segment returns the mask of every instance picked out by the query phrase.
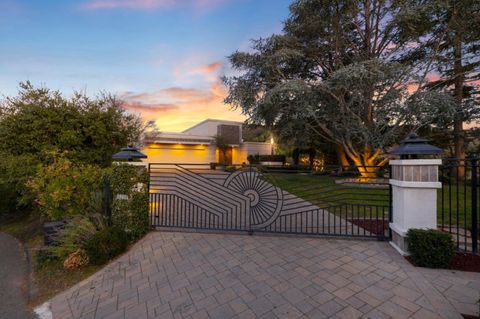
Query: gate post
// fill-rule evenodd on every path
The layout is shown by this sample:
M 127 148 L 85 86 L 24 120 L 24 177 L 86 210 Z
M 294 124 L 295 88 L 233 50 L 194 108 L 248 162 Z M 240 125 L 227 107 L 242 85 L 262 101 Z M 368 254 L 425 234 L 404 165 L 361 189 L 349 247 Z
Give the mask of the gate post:
M 440 159 L 402 159 L 400 160 L 391 160 L 390 164 L 392 168 L 390 183 L 392 187 L 392 207 L 393 219 L 390 224 L 390 228 L 392 232 L 392 238 L 391 245 L 395 248 L 403 255 L 408 255 L 408 248 L 407 233 L 410 228 L 425 229 L 437 229 L 437 189 L 441 188 L 441 182 L 438 181 L 438 166 L 442 163 Z

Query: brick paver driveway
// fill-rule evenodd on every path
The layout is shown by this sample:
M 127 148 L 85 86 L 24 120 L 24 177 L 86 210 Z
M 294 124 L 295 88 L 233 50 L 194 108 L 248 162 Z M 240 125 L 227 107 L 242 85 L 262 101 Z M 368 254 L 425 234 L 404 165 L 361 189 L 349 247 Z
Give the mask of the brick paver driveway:
M 385 242 L 315 238 L 279 237 L 168 232 L 152 232 L 137 244 L 126 254 L 113 262 L 92 277 L 51 300 L 51 306 L 55 318 L 301 318 L 356 318 L 360 317 L 369 318 L 461 318 L 459 312 L 475 313 L 475 302 L 479 299 L 480 274 L 445 271 L 420 270 L 410 265 Z

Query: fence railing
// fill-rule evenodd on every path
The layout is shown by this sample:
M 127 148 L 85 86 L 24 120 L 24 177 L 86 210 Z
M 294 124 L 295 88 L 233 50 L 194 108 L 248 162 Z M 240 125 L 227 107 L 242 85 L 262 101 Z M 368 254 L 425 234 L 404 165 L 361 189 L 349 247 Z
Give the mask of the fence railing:
M 479 227 L 478 214 L 479 209 L 478 194 L 479 189 L 478 180 L 479 174 L 478 159 L 475 155 L 464 160 L 458 159 L 444 159 L 443 164 L 440 168 L 440 180 L 442 183 L 442 187 L 438 192 L 438 222 L 440 230 L 450 233 L 454 239 L 458 251 L 478 254 Z

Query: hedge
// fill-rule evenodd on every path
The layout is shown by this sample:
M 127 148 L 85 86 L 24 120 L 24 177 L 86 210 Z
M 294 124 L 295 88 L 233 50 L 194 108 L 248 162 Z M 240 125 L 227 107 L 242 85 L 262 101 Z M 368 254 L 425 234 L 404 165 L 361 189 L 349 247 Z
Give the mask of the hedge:
M 258 155 L 249 155 L 247 158 L 250 164 L 258 164 L 262 162 L 280 162 L 284 164 L 286 161 L 286 156 L 284 155 L 260 155 L 256 154 Z
M 408 248 L 413 260 L 417 266 L 433 268 L 449 268 L 450 265 L 455 255 L 455 246 L 451 235 L 450 234 L 435 230 L 411 229 L 407 232 L 408 240 Z
M 124 252 L 128 246 L 129 240 L 127 233 L 121 229 L 114 227 L 110 227 L 102 230 L 98 232 L 91 238 L 87 241 L 84 248 L 88 256 L 91 263 L 99 265 L 103 264 L 107 262 L 111 259 Z
M 148 203 L 149 199 L 148 188 L 148 180 L 149 176 L 146 168 L 126 164 L 114 166 L 110 178 L 113 199 L 112 204 L 112 226 L 125 230 L 133 241 L 143 236 L 150 228 L 150 221 L 148 211 Z

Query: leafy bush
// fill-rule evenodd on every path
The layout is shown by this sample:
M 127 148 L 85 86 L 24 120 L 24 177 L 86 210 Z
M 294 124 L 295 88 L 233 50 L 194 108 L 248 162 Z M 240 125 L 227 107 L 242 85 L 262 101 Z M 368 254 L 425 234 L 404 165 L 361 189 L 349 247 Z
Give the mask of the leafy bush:
M 36 173 L 39 163 L 38 159 L 31 155 L 19 155 L 15 156 L 4 152 L 0 152 L 0 156 L 2 159 L 0 162 L 0 194 L 3 194 L 0 197 L 0 218 L 6 215 L 12 215 L 17 212 L 30 207 L 33 200 L 33 195 L 30 189 L 26 186 L 26 182 Z
M 422 267 L 437 268 L 448 268 L 455 254 L 455 246 L 451 235 L 440 231 L 434 230 L 410 229 L 407 234 L 408 238 L 408 247 L 415 264 Z
M 129 240 L 127 233 L 121 229 L 114 227 L 110 227 L 102 230 L 98 232 L 91 238 L 85 244 L 84 248 L 88 256 L 91 263 L 99 265 L 103 264 L 107 262 L 111 259 L 120 254 L 124 252 L 128 246 Z
M 112 211 L 112 225 L 122 229 L 128 233 L 132 240 L 136 240 L 145 234 L 150 228 L 150 221 L 148 211 L 148 171 L 143 167 L 128 165 L 118 165 L 113 168 L 109 178 L 111 184 L 113 196 Z
M 93 164 L 108 167 L 111 163 L 113 154 L 119 151 L 119 145 L 127 145 L 131 142 L 137 141 L 141 133 L 143 125 L 140 117 L 127 112 L 122 106 L 122 101 L 110 94 L 101 94 L 94 98 L 90 98 L 84 92 L 74 92 L 69 99 L 57 91 L 50 90 L 44 87 L 35 87 L 29 82 L 19 83 L 19 91 L 17 95 L 5 98 L 0 103 L 0 149 L 13 155 L 31 155 L 43 163 L 47 161 L 48 153 L 55 150 L 62 152 L 68 152 L 68 158 L 75 162 Z
M 39 167 L 36 176 L 27 182 L 27 186 L 32 190 L 35 195 L 35 203 L 38 205 L 40 212 L 50 220 L 61 220 L 73 217 L 77 215 L 86 215 L 96 193 L 100 191 L 101 177 L 103 173 L 101 168 L 97 166 L 85 164 L 76 164 L 62 156 L 58 156 L 51 165 Z
M 56 244 L 52 246 L 48 249 L 52 257 L 61 259 L 65 258 L 79 249 L 91 238 L 94 236 L 97 231 L 97 228 L 94 223 L 90 221 L 87 217 L 77 216 L 69 221 L 66 226 L 62 236 L 60 240 Z
M 234 172 L 238 169 L 234 166 L 227 166 L 226 168 L 225 166 L 225 171 L 228 172 Z
M 51 153 L 61 152 L 72 162 L 108 167 L 112 161 L 112 155 L 119 151 L 121 145 L 127 145 L 138 140 L 144 124 L 139 117 L 125 111 L 120 100 L 109 94 L 101 94 L 93 99 L 80 92 L 74 92 L 69 99 L 59 92 L 50 90 L 44 87 L 35 87 L 29 82 L 19 83 L 18 95 L 0 98 L 0 180 L 0 219 L 4 215 L 27 211 L 34 205 L 34 197 L 25 183 L 35 177 L 38 165 L 48 165 L 52 163 Z

